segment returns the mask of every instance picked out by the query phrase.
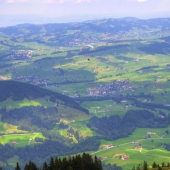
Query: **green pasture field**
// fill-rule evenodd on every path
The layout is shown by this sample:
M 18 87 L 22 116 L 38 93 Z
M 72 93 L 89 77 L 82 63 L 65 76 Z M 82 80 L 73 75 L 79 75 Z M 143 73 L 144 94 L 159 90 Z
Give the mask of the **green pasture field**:
M 19 133 L 23 133 L 26 131 L 20 130 L 17 128 L 19 127 L 6 123 L 0 122 L 0 133 L 3 134 Z
M 48 97 L 33 99 L 35 100 L 29 100 L 25 98 L 24 100 L 20 101 L 13 101 L 12 99 L 8 99 L 2 102 L 0 102 L 0 108 L 5 107 L 8 109 L 19 108 L 27 106 L 39 106 L 50 107 L 54 106 L 54 103 L 50 101 L 49 102 L 49 97 L 47 96 Z M 45 100 L 48 99 L 48 101 Z
M 128 100 L 119 104 L 120 103 L 115 103 L 114 100 L 106 100 L 102 101 L 95 101 L 85 102 L 81 103 L 81 106 L 89 110 L 89 112 L 93 115 L 95 115 L 99 117 L 115 115 L 119 115 L 121 119 L 122 117 L 123 119 L 123 117 L 128 110 L 137 110 L 135 109 L 139 110 L 140 109 L 136 107 L 131 105 L 131 101 L 128 101 Z M 123 107 L 128 106 L 128 108 L 125 108 Z
M 146 37 L 146 41 L 137 42 L 129 41 L 128 40 L 141 38 L 141 36 L 136 36 L 132 30 L 127 38 L 126 37 L 124 42 L 114 43 L 111 44 L 112 46 L 117 45 L 129 44 L 131 46 L 117 48 L 84 55 L 78 55 L 80 47 L 86 44 L 75 45 L 74 48 L 78 51 L 72 51 L 72 47 L 63 47 L 63 51 L 55 54 L 53 53 L 62 48 L 34 42 L 24 42 L 22 38 L 19 39 L 19 43 L 17 45 L 8 38 L 6 43 L 14 47 L 10 47 L 1 44 L 0 49 L 2 51 L 1 55 L 5 55 L 8 50 L 17 49 L 15 50 L 28 49 L 32 49 L 32 55 L 38 55 L 29 59 L 21 60 L 12 60 L 11 56 L 2 59 L 0 64 L 13 64 L 13 66 L 9 67 L 0 68 L 0 76 L 3 76 L 9 79 L 15 79 L 20 76 L 37 75 L 37 82 L 42 83 L 44 79 L 47 79 L 47 87 L 43 87 L 58 92 L 66 92 L 71 96 L 75 94 L 79 94 L 82 97 L 87 95 L 87 88 L 91 88 L 98 87 L 103 84 L 115 80 L 119 81 L 129 79 L 132 86 L 138 86 L 134 91 L 131 90 L 117 91 L 116 94 L 128 94 L 149 93 L 154 94 L 155 98 L 153 102 L 155 103 L 170 104 L 170 80 L 170 70 L 167 66 L 170 62 L 168 50 L 164 50 L 165 54 L 150 54 L 140 49 L 140 47 L 146 47 L 157 42 L 163 42 L 165 41 L 156 39 L 159 35 L 151 35 L 149 32 Z M 170 127 L 166 128 L 155 129 L 149 128 L 138 128 L 128 137 L 112 141 L 100 140 L 101 144 L 99 150 L 95 152 L 91 152 L 92 155 L 96 155 L 100 157 L 107 156 L 102 161 L 106 163 L 110 163 L 119 165 L 126 169 L 143 162 L 145 159 L 150 165 L 154 161 L 158 163 L 170 161 L 170 153 L 160 146 L 161 143 L 168 143 L 170 140 L 170 134 L 163 136 L 163 133 L 166 129 L 170 131 Z M 65 107 L 61 105 L 57 107 L 61 116 L 60 122 L 64 122 L 68 123 L 70 127 L 79 132 L 79 135 L 83 137 L 98 135 L 86 126 L 89 120 L 93 115 L 97 115 L 98 117 L 109 116 L 117 114 L 122 118 L 129 109 L 140 109 L 133 106 L 125 110 L 124 105 L 130 105 L 131 101 L 119 104 L 115 104 L 114 101 L 106 100 L 104 101 L 93 101 L 81 103 L 81 106 L 88 109 L 90 113 L 89 115 L 75 109 L 69 107 Z M 0 132 L 9 134 L 0 137 L 0 143 L 4 144 L 13 142 L 14 141 L 18 143 L 13 147 L 22 147 L 28 145 L 34 146 L 34 139 L 37 137 L 44 138 L 41 133 L 22 134 L 10 134 L 8 133 L 21 132 L 15 126 L 0 122 Z M 5 106 L 9 108 L 18 108 L 26 106 L 43 106 L 47 107 L 55 105 L 54 103 L 44 100 L 47 98 L 41 98 L 43 99 L 16 101 L 9 99 L 0 103 L 0 108 Z M 67 129 L 58 129 L 58 123 L 53 130 L 58 132 L 63 136 L 68 138 Z M 136 140 L 139 140 L 139 142 L 142 146 L 142 150 L 134 150 L 133 148 L 136 144 L 131 143 Z M 54 38 L 54 35 L 43 37 L 45 31 L 41 29 L 41 33 L 39 36 L 47 42 L 49 38 Z M 150 139 L 143 139 L 144 136 L 147 136 L 146 132 L 151 130 L 157 134 L 150 135 Z M 112 144 L 116 147 L 102 151 L 102 146 Z M 128 154 L 130 159 L 123 161 L 117 155 L 123 155 Z M 19 159 L 15 156 L 7 161 L 11 165 Z M 156 109 L 153 114 L 157 115 L 156 111 L 162 111 L 169 115 L 170 111 L 162 109 Z M 66 36 L 80 31 L 78 30 L 68 30 Z M 64 71 L 64 75 L 59 76 L 57 71 L 59 67 Z M 67 52 L 71 50 L 75 55 L 72 57 L 67 57 Z M 66 80 L 74 83 L 61 84 Z M 75 144 L 77 141 L 76 139 L 73 134 L 72 138 Z M 52 83 L 58 83 L 60 86 L 49 85 Z M 105 44 L 103 42 L 94 45 L 95 48 L 101 44 Z M 42 60 L 38 60 L 50 57 L 53 59 Z M 32 39 L 38 35 L 33 35 L 29 38 Z M 150 68 L 150 66 L 158 66 L 158 68 Z M 27 79 L 23 79 L 19 81 L 27 82 Z M 88 80 L 94 83 L 94 85 L 89 84 Z M 169 35 L 168 31 L 164 33 L 164 35 Z M 151 83 L 146 87 L 143 86 L 148 83 Z M 135 30 L 138 34 L 141 30 Z M 6 39 L 0 36 L 0 40 Z M 139 98 L 142 101 L 146 98 Z
M 73 134 L 69 134 L 67 131 L 67 129 L 60 129 L 62 130 L 58 130 L 59 134 L 64 137 L 67 138 L 71 138 L 73 141 L 73 143 L 78 143 L 78 142 L 74 135 Z
M 46 107 L 48 103 L 51 103 L 51 105 L 52 107 L 52 104 L 51 102 L 45 102 L 45 99 L 41 98 L 40 99 L 32 100 L 25 99 L 21 101 L 14 101 L 11 99 L 7 99 L 7 100 L 0 103 L 0 106 L 1 108 L 5 106 L 9 108 L 10 109 L 14 108 L 18 108 L 26 106 L 43 106 L 45 105 Z M 48 107 L 49 106 L 50 106 L 49 104 Z
M 101 145 L 98 151 L 90 153 L 93 155 L 97 155 L 99 157 L 107 157 L 102 159 L 102 161 L 106 163 L 110 163 L 114 164 L 115 163 L 120 166 L 123 166 L 123 169 L 130 168 L 134 166 L 136 166 L 141 163 L 145 160 L 151 165 L 154 161 L 158 163 L 166 162 L 170 162 L 170 156 L 169 151 L 164 150 L 164 148 L 162 148 L 161 143 L 167 143 L 170 139 L 170 134 L 163 136 L 162 132 L 166 130 L 170 130 L 170 126 L 169 128 L 154 129 L 150 128 L 140 128 L 136 129 L 134 133 L 128 137 L 112 141 L 109 141 L 101 140 Z M 157 134 L 152 134 L 149 139 L 142 139 L 144 138 L 142 137 L 147 135 L 146 131 L 152 131 L 156 133 Z M 129 159 L 125 160 L 124 161 L 120 159 L 120 155 L 126 155 L 124 154 L 129 154 Z M 109 144 L 113 144 L 114 147 L 110 149 L 103 150 L 102 147 L 106 145 L 111 145 Z M 135 145 L 136 146 L 138 145 L 141 144 L 142 148 L 142 150 L 137 150 L 133 149 Z M 139 144 L 137 144 L 131 143 L 138 139 Z
M 126 113 L 128 109 L 123 108 L 123 107 L 125 104 L 129 104 L 129 102 L 127 102 L 123 104 L 114 104 L 116 103 L 112 100 L 106 100 L 104 101 L 96 101 L 84 102 L 80 105 L 83 106 L 81 107 L 88 108 L 89 112 L 99 117 L 105 116 L 109 116 L 117 114 L 121 117 Z
M 22 74 L 29 76 L 28 75 L 36 73 L 40 78 L 40 79 L 45 78 L 49 78 L 50 83 L 55 81 L 60 82 L 66 79 L 70 81 L 73 79 L 70 77 L 78 76 L 82 80 L 95 80 L 97 78 L 96 82 L 108 82 L 114 80 L 122 80 L 128 77 L 134 85 L 136 82 L 145 83 L 149 81 L 155 81 L 160 74 L 165 75 L 158 79 L 163 82 L 170 77 L 168 72 L 164 70 L 165 67 L 169 59 L 167 55 L 157 54 L 159 55 L 150 55 L 143 53 L 137 48 L 141 46 L 141 43 L 135 44 L 133 48 L 135 47 L 135 51 L 130 49 L 128 47 L 124 47 L 117 49 L 109 50 L 98 53 L 82 56 L 75 55 L 72 59 L 72 64 L 70 60 L 63 60 L 66 56 L 66 52 L 55 54 L 53 55 L 51 51 L 54 51 L 54 47 L 48 47 L 45 45 L 41 45 L 34 43 L 27 43 L 27 47 L 28 45 L 36 47 L 34 51 L 36 51 L 40 54 L 39 58 L 44 58 L 49 56 L 45 52 L 51 53 L 55 60 L 58 56 L 63 56 L 63 59 L 48 61 L 41 61 L 37 63 L 32 62 L 36 60 L 33 57 L 27 64 L 27 68 L 25 69 L 26 65 L 19 64 L 16 69 L 17 73 L 13 74 L 13 79 Z M 76 84 L 76 88 L 77 90 L 73 89 L 69 90 L 72 95 L 77 91 L 81 94 L 85 94 L 86 92 L 85 88 L 80 85 L 84 83 Z M 53 74 L 51 74 L 53 68 L 61 68 L 65 71 L 65 75 L 62 77 L 57 77 Z M 145 70 L 139 73 L 135 71 L 141 68 L 152 65 L 157 65 L 158 63 L 160 67 L 157 69 Z M 62 87 L 53 90 L 61 91 L 64 88 Z M 68 90 L 71 85 L 73 84 L 63 85 L 63 86 L 67 86 Z M 102 58 L 106 60 L 101 62 L 97 60 Z M 40 49 L 43 49 L 43 56 L 42 54 Z M 142 91 L 148 91 L 146 88 Z M 117 76 L 118 74 L 122 74 L 121 76 Z M 108 77 L 101 78 L 106 75 Z M 88 58 L 91 58 L 89 63 Z M 69 70 L 74 70 L 70 73 Z M 139 62 L 135 62 L 136 59 Z M 164 58 L 162 61 L 162 57 Z M 140 91 L 141 89 L 137 89 Z M 108 66 L 108 68 L 105 67 Z
M 89 116 L 85 113 L 79 110 L 77 110 L 73 108 L 66 106 L 67 107 L 60 105 L 57 107 L 58 109 L 59 114 L 63 115 L 62 116 L 61 121 L 63 121 L 63 120 L 67 122 L 78 121 L 83 121 L 89 119 Z
M 72 138 L 74 143 L 78 143 L 77 139 L 75 138 L 74 134 L 71 134 L 71 137 L 67 131 L 70 127 L 71 127 L 80 134 L 78 135 L 85 139 L 87 137 L 94 136 L 98 135 L 89 128 L 86 126 L 87 122 L 88 121 L 74 121 L 69 123 L 69 128 L 65 129 L 60 129 L 58 130 L 58 126 L 56 126 L 53 130 L 54 132 L 54 130 L 58 131 L 61 136 L 63 136 L 67 138 Z
M 74 86 L 72 83 L 72 87 L 70 84 L 60 84 L 60 87 L 54 86 L 50 86 L 47 88 L 53 91 L 62 92 L 66 92 L 70 95 L 73 95 L 77 93 L 81 95 L 79 96 L 84 96 L 82 95 L 86 94 L 87 90 L 85 89 L 91 86 L 87 84 L 89 83 L 74 83 Z M 95 84 L 94 88 L 96 86 Z
M 64 129 L 58 129 L 58 124 L 60 123 L 57 123 L 55 127 L 54 127 L 52 131 L 56 131 L 59 132 L 60 135 L 66 137 L 66 138 L 70 138 L 71 137 L 73 140 L 73 142 L 77 143 L 78 142 L 75 137 L 74 134 L 71 134 L 71 136 L 67 133 L 67 130 L 71 127 L 76 131 L 78 132 L 81 137 L 85 138 L 89 136 L 94 136 L 98 135 L 89 128 L 88 128 L 86 124 L 88 123 L 88 118 L 89 120 L 91 116 L 84 115 L 79 113 L 77 117 L 77 115 L 71 119 L 67 119 L 61 118 L 60 121 L 61 122 L 67 123 L 69 126 L 68 128 Z
M 85 121 L 79 121 L 71 122 L 70 125 L 72 127 L 79 131 L 80 131 L 80 136 L 82 136 L 84 138 L 88 136 L 96 136 L 97 134 L 91 130 L 91 129 L 86 126 L 86 125 L 88 121 L 89 120 Z
M 0 139 L 0 143 L 3 144 L 10 144 L 16 147 L 22 147 L 28 145 L 34 145 L 34 141 L 36 137 L 41 138 L 45 139 L 44 138 L 43 135 L 40 133 L 28 133 L 23 134 L 14 134 L 2 135 Z M 16 142 L 16 144 L 12 144 L 11 142 Z
M 119 139 L 112 141 L 113 142 L 111 144 L 116 145 L 116 146 L 122 144 L 132 142 L 136 140 L 141 140 L 141 138 L 143 142 L 144 138 L 142 137 L 147 136 L 148 136 L 147 133 L 148 131 L 152 131 L 153 132 L 157 134 L 154 134 L 150 135 L 151 137 L 151 138 L 147 140 L 154 139 L 152 140 L 156 139 L 160 139 L 161 136 L 163 136 L 163 132 L 166 130 L 170 130 L 170 127 L 166 128 L 137 128 L 133 133 L 133 134 L 128 137 Z M 104 145 L 110 144 L 110 143 L 111 141 L 109 141 L 101 140 L 101 148 L 103 144 Z M 163 138 L 166 142 L 166 138 L 170 138 L 170 134 L 165 135 Z M 145 141 L 147 141 L 146 139 Z
M 169 152 L 164 150 L 165 149 L 156 149 L 156 151 L 153 150 L 153 151 L 154 152 L 143 149 L 142 150 L 141 152 L 138 150 L 133 149 L 134 146 L 129 144 L 125 147 L 118 148 L 118 147 L 112 149 L 106 150 L 102 152 L 98 153 L 94 153 L 99 157 L 106 157 L 106 159 L 102 159 L 104 160 L 102 162 L 106 163 L 110 163 L 115 164 L 116 162 L 116 165 L 121 166 L 124 168 L 122 169 L 131 168 L 134 166 L 138 166 L 136 165 L 143 163 L 143 161 L 147 160 L 148 164 L 151 165 L 154 161 L 160 164 L 163 162 L 167 162 L 166 163 L 170 161 L 169 154 Z M 122 156 L 127 154 L 129 155 L 129 159 L 125 160 L 121 160 L 119 156 L 115 156 L 119 154 L 123 155 Z

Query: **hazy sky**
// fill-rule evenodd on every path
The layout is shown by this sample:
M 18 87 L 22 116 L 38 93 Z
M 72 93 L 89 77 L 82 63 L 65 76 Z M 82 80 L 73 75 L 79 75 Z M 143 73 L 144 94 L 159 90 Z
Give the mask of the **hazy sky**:
M 60 22 L 64 22 L 81 21 L 93 19 L 104 18 L 119 18 L 128 16 L 142 18 L 168 17 L 170 17 L 170 0 L 0 0 L 0 27 L 7 25 L 13 25 L 19 23 L 37 23 Z

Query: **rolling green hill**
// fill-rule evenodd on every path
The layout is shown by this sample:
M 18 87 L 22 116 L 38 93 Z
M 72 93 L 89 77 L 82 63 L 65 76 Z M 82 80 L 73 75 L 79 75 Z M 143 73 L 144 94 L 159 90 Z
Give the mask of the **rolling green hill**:
M 107 19 L 78 23 L 58 24 L 36 25 L 20 25 L 12 27 L 0 28 L 0 81 L 0 101 L 0 144 L 0 151 L 2 155 L 0 158 L 0 164 L 6 164 L 13 165 L 16 160 L 23 163 L 27 160 L 32 158 L 40 163 L 51 156 L 62 156 L 71 155 L 88 151 L 91 155 L 96 155 L 102 158 L 102 162 L 120 165 L 125 169 L 135 166 L 147 159 L 150 165 L 154 160 L 158 163 L 162 163 L 164 160 L 169 161 L 170 117 L 170 48 L 169 39 L 170 35 L 169 24 L 169 18 L 165 19 L 161 19 L 142 20 L 135 18 L 124 18 L 122 19 Z M 125 160 L 120 159 L 127 154 L 129 157 Z M 91 44 L 94 48 L 88 48 L 87 44 Z M 137 145 L 140 149 L 134 149 Z

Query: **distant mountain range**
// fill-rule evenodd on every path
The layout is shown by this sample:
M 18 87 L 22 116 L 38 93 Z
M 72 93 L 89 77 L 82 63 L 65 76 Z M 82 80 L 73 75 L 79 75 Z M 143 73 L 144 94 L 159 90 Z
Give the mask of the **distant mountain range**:
M 117 34 L 127 33 L 130 31 L 136 32 L 134 31 L 140 32 L 139 34 L 143 31 L 147 31 L 151 34 L 156 33 L 160 33 L 161 35 L 161 31 L 168 31 L 170 28 L 170 18 L 163 18 L 145 19 L 141 19 L 130 17 L 124 17 L 126 18 L 114 19 L 111 18 L 107 19 L 103 19 L 87 21 L 83 22 L 67 23 L 41 24 L 41 25 L 28 24 L 28 23 L 24 24 L 20 24 L 15 26 L 6 27 L 0 29 L 1 34 L 4 35 L 17 38 L 23 37 L 25 41 L 35 41 L 43 43 L 47 43 L 44 39 L 45 37 L 52 36 L 49 40 L 48 38 L 48 43 L 56 41 L 57 44 L 65 44 L 69 41 L 74 41 L 75 39 L 87 41 L 91 40 L 93 42 L 101 40 L 105 37 L 108 36 L 113 36 Z M 32 34 L 33 36 L 34 34 L 34 38 L 30 38 Z M 120 39 L 123 37 L 121 36 L 118 38 Z M 102 37 L 102 34 L 106 35 Z M 43 36 L 42 38 L 40 37 Z

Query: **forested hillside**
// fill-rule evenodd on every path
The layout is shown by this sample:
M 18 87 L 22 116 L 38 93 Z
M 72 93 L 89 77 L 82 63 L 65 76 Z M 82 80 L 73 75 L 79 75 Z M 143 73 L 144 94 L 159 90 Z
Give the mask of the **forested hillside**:
M 37 86 L 25 83 L 14 81 L 8 80 L 10 81 L 0 81 L 0 93 L 1 91 L 0 100 L 1 102 L 6 100 L 10 97 L 13 101 L 17 101 L 24 100 L 24 98 L 28 98 L 26 99 L 30 100 L 38 98 L 42 98 L 48 96 L 51 98 L 49 100 L 55 103 L 57 99 L 62 101 L 64 105 L 66 105 L 83 111 L 87 113 L 89 112 L 85 109 L 79 106 L 79 104 L 77 103 L 69 97 L 61 94 L 61 93 L 54 92 L 49 90 L 38 87 Z
M 115 140 L 115 139 L 127 137 L 133 133 L 136 128 L 166 128 L 169 126 L 170 122 L 170 115 L 167 116 L 166 119 L 162 119 L 158 117 L 154 117 L 156 116 L 150 111 L 144 110 L 128 110 L 122 119 L 117 115 L 112 116 L 108 117 L 104 117 L 100 118 L 96 117 L 91 118 L 88 124 L 89 127 L 93 130 L 102 135 L 102 137 L 108 140 Z
M 53 170 L 51 169 L 58 170 L 122 170 L 122 168 L 117 166 L 115 165 L 117 164 L 111 165 L 112 164 L 105 165 L 107 164 L 102 164 L 101 160 L 102 159 L 95 156 L 93 158 L 90 154 L 84 153 L 81 155 L 77 155 L 66 157 L 61 158 L 55 157 L 56 158 L 51 157 L 49 161 L 50 162 L 46 161 L 40 166 L 39 166 L 35 163 L 32 161 L 28 161 L 30 162 L 22 166 L 17 162 L 15 168 L 17 170 L 23 169 L 26 170 Z M 1 166 L 0 169 L 3 169 Z M 10 168 L 9 166 L 8 168 Z
M 117 19 L 104 19 L 75 23 L 60 23 L 35 25 L 33 24 L 26 24 L 0 28 L 0 154 L 0 166 L 14 166 L 17 161 L 23 169 L 29 160 L 37 163 L 37 167 L 45 161 L 49 161 L 51 157 L 61 157 L 89 151 L 89 155 L 100 157 L 102 161 L 109 170 L 113 167 L 115 163 L 127 170 L 145 160 L 150 164 L 154 161 L 160 164 L 163 161 L 169 162 L 170 138 L 170 56 L 170 46 L 169 42 L 170 38 L 170 18 L 141 19 L 128 17 Z

